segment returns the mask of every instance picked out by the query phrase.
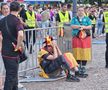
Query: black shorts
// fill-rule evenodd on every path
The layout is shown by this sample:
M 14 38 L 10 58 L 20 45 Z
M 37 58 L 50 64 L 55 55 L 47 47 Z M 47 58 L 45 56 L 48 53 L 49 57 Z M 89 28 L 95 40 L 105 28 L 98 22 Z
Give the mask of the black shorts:
M 43 60 L 40 65 L 42 65 L 40 66 L 44 69 L 45 73 L 49 74 L 55 71 L 56 71 L 56 70 L 61 68 L 62 62 L 59 61 L 63 61 L 59 59 L 61 59 L 59 55 L 59 57 L 52 61 L 53 60 L 49 61 L 51 60 Z

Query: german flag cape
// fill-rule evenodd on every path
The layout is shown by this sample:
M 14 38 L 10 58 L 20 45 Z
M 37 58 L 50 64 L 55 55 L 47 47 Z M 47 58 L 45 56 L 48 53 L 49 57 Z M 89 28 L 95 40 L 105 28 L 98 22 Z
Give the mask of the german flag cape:
M 73 54 L 76 60 L 86 61 L 90 61 L 91 59 L 91 37 L 89 36 L 83 39 L 77 38 L 79 37 L 74 37 L 72 40 L 72 45 L 73 49 L 71 50 L 73 50 Z
M 43 47 L 39 52 L 38 57 L 39 66 L 40 64 L 41 63 L 43 59 L 42 60 L 42 56 L 48 53 Z M 39 74 L 39 76 L 45 78 L 49 78 L 49 77 L 44 71 L 42 67 L 40 65 L 41 71 Z
M 65 53 L 63 54 L 65 55 L 63 55 L 70 68 L 71 69 L 75 67 L 78 67 L 78 65 L 74 57 L 73 58 L 73 54 L 69 52 Z

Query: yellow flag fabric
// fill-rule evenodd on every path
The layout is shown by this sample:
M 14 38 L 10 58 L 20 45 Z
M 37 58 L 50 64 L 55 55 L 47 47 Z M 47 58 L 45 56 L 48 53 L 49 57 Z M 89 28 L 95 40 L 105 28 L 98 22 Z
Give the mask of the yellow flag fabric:
M 79 66 L 78 65 L 78 64 L 73 56 L 73 54 L 69 52 L 65 53 L 64 52 L 64 57 L 70 68 L 71 69 Z
M 103 12 L 104 16 L 105 24 L 105 32 L 108 33 L 108 11 L 104 11 L 106 12 Z
M 38 59 L 39 65 L 41 63 L 43 59 L 42 60 L 42 56 L 48 53 L 46 50 L 43 49 L 42 48 L 38 54 Z M 49 78 L 49 77 L 44 71 L 42 67 L 40 65 L 41 73 L 40 71 L 39 76 L 45 78 Z

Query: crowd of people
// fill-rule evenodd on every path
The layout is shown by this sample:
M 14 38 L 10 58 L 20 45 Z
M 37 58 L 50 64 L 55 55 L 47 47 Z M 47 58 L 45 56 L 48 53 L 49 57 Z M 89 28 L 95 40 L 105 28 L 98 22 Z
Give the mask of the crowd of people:
M 53 6 L 48 5 L 50 6 L 45 6 L 41 7 L 40 5 L 30 5 L 32 6 L 30 10 L 28 6 L 27 9 L 27 11 L 31 11 L 32 13 L 32 10 L 35 14 L 36 27 L 42 28 L 51 26 L 58 25 L 57 21 L 58 22 L 63 22 L 59 19 L 63 16 L 59 15 L 60 13 L 60 11 L 64 11 L 65 13 L 65 11 L 69 13 L 69 22 L 72 18 L 72 5 L 70 4 L 66 4 L 66 8 L 65 6 L 64 8 L 62 4 L 58 6 L 57 5 L 55 6 L 51 5 Z M 100 36 L 104 35 L 104 26 L 105 28 L 104 24 L 105 20 L 104 13 L 107 9 L 107 7 L 98 7 L 92 6 L 94 7 L 90 6 L 92 7 L 83 7 L 84 9 L 85 16 L 87 16 L 91 19 L 92 23 L 92 33 L 93 31 L 92 35 L 94 39 L 95 37 L 95 33 L 96 33 Z M 27 15 L 25 14 L 26 10 L 25 11 L 24 5 L 21 5 L 21 9 L 20 16 L 23 20 L 25 23 L 26 21 L 24 20 L 27 20 Z M 95 28 L 97 28 L 97 31 L 95 31 Z M 101 30 L 100 28 L 101 26 Z M 68 23 L 68 20 L 67 21 Z
M 41 7 L 40 5 L 36 5 L 28 4 L 26 9 L 22 3 L 21 5 L 17 2 L 13 2 L 9 4 L 5 3 L 1 3 L 0 24 L 0 50 L 2 53 L 3 60 L 6 71 L 6 76 L 5 81 L 4 90 L 18 90 L 18 79 L 19 51 L 18 51 L 21 46 L 21 44 L 23 41 L 24 34 L 23 33 L 24 29 L 44 28 L 56 26 L 62 27 L 66 24 L 70 25 L 72 29 L 72 44 L 73 56 L 71 52 L 69 53 L 63 54 L 56 43 L 54 41 L 52 36 L 50 37 L 45 38 L 45 41 L 43 42 L 43 46 L 40 51 L 38 57 L 40 66 L 43 71 L 44 78 L 45 77 L 53 77 L 57 76 L 61 74 L 61 71 L 64 71 L 66 75 L 66 81 L 72 82 L 74 81 L 78 82 L 80 81 L 79 77 L 84 78 L 86 78 L 88 75 L 85 70 L 85 69 L 87 62 L 91 60 L 91 35 L 93 39 L 94 38 L 103 36 L 105 33 L 105 31 L 108 32 L 107 27 L 108 29 L 108 14 L 107 7 L 94 7 L 96 6 L 90 7 L 84 7 L 82 6 L 78 7 L 77 11 L 77 15 L 75 16 L 72 15 L 72 5 L 63 3 L 57 6 L 51 5 L 53 6 L 47 6 Z M 34 30 L 33 35 L 31 31 L 29 31 L 29 36 L 26 30 L 25 32 L 26 40 L 26 45 L 28 49 L 28 43 L 31 39 L 27 37 L 32 37 L 33 41 L 33 45 L 34 43 L 35 45 L 36 39 L 35 35 L 36 33 Z M 108 34 L 106 34 L 106 42 L 107 46 L 106 51 L 106 66 L 104 67 L 108 68 L 108 39 Z M 63 29 L 59 30 L 59 36 L 62 37 L 64 36 Z M 9 32 L 9 30 L 15 39 L 15 41 L 10 37 Z M 66 59 L 70 56 L 73 59 Z M 12 43 L 13 43 L 17 46 L 15 48 Z M 74 70 L 74 75 L 69 72 L 73 72 Z M 72 66 L 69 65 L 69 61 L 71 64 Z M 91 32 L 90 30 L 92 30 L 92 34 Z M 42 76 L 42 72 L 41 75 L 39 76 Z
M 25 29 L 35 28 L 39 27 L 37 28 L 42 28 L 54 26 L 57 25 L 62 26 L 64 26 L 57 23 L 59 22 L 63 22 L 60 20 L 62 16 L 60 13 L 60 11 L 64 10 L 62 11 L 66 12 L 65 11 L 69 13 L 69 21 L 67 17 L 67 20 L 68 24 L 72 18 L 72 5 L 67 3 L 66 8 L 61 5 L 63 4 L 59 5 L 46 5 L 42 6 L 38 5 L 33 5 L 31 4 L 27 5 L 27 7 L 23 4 L 20 5 L 20 10 L 19 14 L 20 18 L 21 19 Z M 107 9 L 107 7 L 98 7 L 94 6 L 89 7 L 85 6 L 87 7 L 83 7 L 84 9 L 85 16 L 87 16 L 91 19 L 92 23 L 92 37 L 94 38 L 96 37 L 95 33 L 99 35 L 97 36 L 103 36 L 104 34 L 104 30 L 105 26 L 104 24 L 106 20 L 104 14 L 104 13 Z M 7 15 L 10 11 L 8 10 L 10 9 L 6 9 L 7 7 L 10 8 L 9 7 L 8 3 L 7 5 L 2 5 L 7 3 L 4 3 L 2 4 L 1 5 L 1 12 L 0 19 Z M 4 6 L 4 8 L 2 8 L 2 6 Z M 28 19 L 29 17 L 29 21 Z

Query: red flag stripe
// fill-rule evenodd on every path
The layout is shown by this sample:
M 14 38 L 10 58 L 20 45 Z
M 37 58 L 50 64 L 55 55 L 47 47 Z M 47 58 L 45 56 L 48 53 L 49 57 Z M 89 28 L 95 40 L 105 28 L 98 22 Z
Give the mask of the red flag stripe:
M 72 39 L 72 47 L 75 48 L 90 48 L 91 46 L 91 40 L 90 36 L 88 37 L 87 37 L 84 39 L 82 39 L 75 37 Z

